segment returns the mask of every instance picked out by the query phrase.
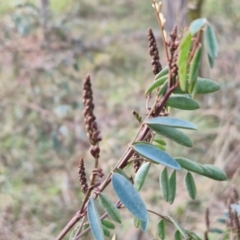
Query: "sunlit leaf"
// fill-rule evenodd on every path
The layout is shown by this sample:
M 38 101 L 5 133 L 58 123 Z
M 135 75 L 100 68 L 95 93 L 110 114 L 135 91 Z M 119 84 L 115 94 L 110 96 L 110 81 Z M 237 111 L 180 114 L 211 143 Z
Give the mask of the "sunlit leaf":
M 216 58 L 218 55 L 218 45 L 215 33 L 212 27 L 208 24 L 205 30 L 204 34 L 204 38 L 207 50 L 208 53 L 211 58 Z
M 135 177 L 134 184 L 134 185 L 137 190 L 137 191 L 141 191 L 140 190 L 142 187 L 144 183 L 150 167 L 150 162 L 147 162 L 143 164 L 142 165 L 137 172 Z
M 193 58 L 190 64 L 189 75 L 189 93 L 193 93 L 192 92 L 195 86 L 197 80 L 198 74 L 200 68 L 201 62 L 202 50 L 201 46 L 199 46 L 195 53 Z
M 200 108 L 199 103 L 195 100 L 191 98 L 179 95 L 173 95 L 171 96 L 170 96 L 166 103 L 166 106 L 169 106 L 173 108 L 176 108 L 184 110 L 195 110 L 199 108 Z
M 162 145 L 158 144 L 154 144 L 154 146 L 155 146 L 161 150 L 164 151 L 166 151 L 166 148 Z
M 166 76 L 161 76 L 163 77 L 159 78 L 150 85 L 146 91 L 145 94 L 146 95 L 153 91 L 155 89 L 159 87 L 168 79 L 168 75 L 164 75 Z
M 146 223 L 148 220 L 148 212 L 144 203 L 142 199 L 135 188 L 133 186 L 126 178 L 121 175 L 117 173 L 113 173 L 112 178 L 112 184 L 115 192 L 119 198 L 128 210 L 135 216 L 141 220 L 145 221 Z
M 192 35 L 193 36 L 197 33 L 203 28 L 207 21 L 205 18 L 200 18 L 195 20 L 190 24 L 189 28 Z
M 211 171 L 211 175 L 204 175 L 215 180 L 219 181 L 223 181 L 227 180 L 227 176 L 226 175 L 222 170 L 217 167 L 213 165 L 208 164 L 204 164 L 203 167 L 205 169 L 207 169 Z
M 115 225 L 107 220 L 102 220 L 101 222 L 103 226 L 105 226 L 107 228 L 111 229 L 115 229 Z
M 193 123 L 183 120 L 175 118 L 167 117 L 155 117 L 147 120 L 146 122 L 148 126 L 156 125 L 167 126 L 177 128 L 182 128 L 187 129 L 196 130 L 197 128 Z
M 193 144 L 190 138 L 185 134 L 179 130 L 171 127 L 163 126 L 157 126 L 152 125 L 150 128 L 158 134 L 159 134 L 170 139 L 175 142 L 181 145 L 188 147 L 192 147 L 193 145 Z
M 90 196 L 87 206 L 87 212 L 88 218 L 90 225 L 90 227 L 95 239 L 98 240 L 104 240 L 104 235 L 102 226 L 98 212 L 95 206 L 94 200 L 92 196 Z
M 168 217 L 174 225 L 175 226 L 178 231 L 179 229 L 179 231 L 182 235 L 183 237 L 187 238 L 187 234 L 185 230 L 186 229 L 183 229 L 181 225 L 175 220 L 169 216 Z
M 110 218 L 115 221 L 119 223 L 121 223 L 121 217 L 118 209 L 115 205 L 105 194 L 101 193 L 100 193 L 98 198 L 100 202 L 101 205 L 107 213 Z
M 164 220 L 160 220 L 158 223 L 157 228 L 157 234 L 160 239 L 163 240 L 165 239 L 165 224 Z
M 190 172 L 187 172 L 186 176 L 185 174 L 185 180 L 184 178 L 185 184 L 185 186 L 189 195 L 192 199 L 195 199 L 197 191 L 196 192 L 196 187 L 193 176 L 192 175 Z
M 168 175 L 167 169 L 166 166 L 160 174 L 159 179 L 161 192 L 164 199 L 164 200 L 168 202 L 169 194 L 169 190 Z
M 133 145 L 133 149 L 140 155 L 154 162 L 159 163 L 172 168 L 175 169 L 179 170 L 180 169 L 180 165 L 169 155 L 165 152 L 161 150 L 155 146 L 149 143 L 143 142 L 135 142 Z
M 176 170 L 172 171 L 172 172 L 169 178 L 169 186 L 168 201 L 171 205 L 174 201 L 176 193 Z
M 155 81 L 156 81 L 169 73 L 169 68 L 170 67 L 166 66 L 155 76 Z
M 200 164 L 197 163 L 191 160 L 185 158 L 179 157 L 175 158 L 175 159 L 181 166 L 183 168 L 189 171 L 194 172 L 199 174 L 203 174 L 203 170 Z
M 184 36 L 180 43 L 179 48 L 178 61 L 177 59 L 179 78 L 180 88 L 184 91 L 186 91 L 187 73 L 187 65 L 190 49 L 191 48 L 192 36 L 190 32 L 187 32 Z
M 195 85 L 194 91 L 195 93 L 200 94 L 205 94 L 214 92 L 219 90 L 220 88 L 219 84 L 209 79 L 201 78 L 197 78 L 196 87 Z
M 182 240 L 182 238 L 179 230 L 177 230 L 174 235 L 174 239 L 177 240 Z

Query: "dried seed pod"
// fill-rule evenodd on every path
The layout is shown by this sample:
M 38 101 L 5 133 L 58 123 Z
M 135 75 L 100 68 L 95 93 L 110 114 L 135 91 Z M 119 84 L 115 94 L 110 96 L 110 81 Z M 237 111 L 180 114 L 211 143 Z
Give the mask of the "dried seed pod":
M 159 52 L 157 46 L 156 40 L 152 30 L 153 29 L 149 28 L 148 31 L 149 48 L 149 54 L 152 58 L 152 69 L 154 76 L 162 70 L 162 67 L 160 63 Z
M 78 170 L 79 176 L 79 180 L 81 187 L 82 192 L 85 193 L 86 193 L 88 189 L 88 185 L 86 175 L 84 164 L 84 161 L 82 157 L 79 162 L 79 172 Z
M 84 117 L 85 126 L 87 131 L 87 136 L 92 146 L 90 148 L 90 152 L 94 158 L 99 158 L 100 149 L 98 145 L 99 141 L 103 140 L 100 136 L 100 132 L 97 125 L 96 118 L 93 112 L 94 108 L 93 97 L 90 75 L 88 75 L 84 78 L 83 85 L 83 91 Z

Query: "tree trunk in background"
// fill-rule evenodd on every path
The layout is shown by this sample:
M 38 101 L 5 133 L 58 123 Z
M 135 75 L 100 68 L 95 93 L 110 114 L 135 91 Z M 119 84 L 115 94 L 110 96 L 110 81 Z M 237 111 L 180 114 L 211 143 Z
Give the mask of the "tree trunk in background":
M 50 41 L 50 28 L 51 14 L 50 9 L 49 0 L 40 0 L 41 9 L 42 21 L 42 25 L 44 36 L 45 44 L 48 45 Z
M 190 22 L 196 19 L 201 17 L 202 6 L 204 0 L 174 0 L 176 1 L 170 0 L 166 0 L 164 1 L 163 2 L 163 14 L 167 21 L 166 22 L 166 28 L 167 32 L 171 31 L 174 25 L 177 25 L 178 29 L 182 29 L 187 26 Z

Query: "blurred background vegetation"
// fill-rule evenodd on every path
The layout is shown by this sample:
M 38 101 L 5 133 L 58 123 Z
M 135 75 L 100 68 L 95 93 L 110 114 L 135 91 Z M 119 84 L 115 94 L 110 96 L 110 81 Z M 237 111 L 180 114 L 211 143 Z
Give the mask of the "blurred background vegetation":
M 159 42 L 162 64 L 166 64 L 158 26 L 150 0 L 135 1 L 123 0 L 116 1 L 104 0 L 89 1 L 85 0 L 43 0 L 39 1 L 9 0 L 0 2 L 0 105 L 1 109 L 0 120 L 0 240 L 11 239 L 38 240 L 53 239 L 78 209 L 80 205 L 82 197 L 78 180 L 78 162 L 81 155 L 85 158 L 88 170 L 92 168 L 92 160 L 88 154 L 88 144 L 83 123 L 81 92 L 82 80 L 86 73 L 91 73 L 98 122 L 103 138 L 101 145 L 101 166 L 106 173 L 121 155 L 136 131 L 138 125 L 132 114 L 133 109 L 144 116 L 145 112 L 145 100 L 144 91 L 154 78 L 151 69 L 151 61 L 148 55 L 147 28 L 152 27 Z M 184 149 L 173 143 L 168 143 L 167 150 L 174 156 L 182 156 L 203 163 L 213 163 L 224 169 L 229 177 L 229 181 L 222 183 L 196 176 L 198 195 L 197 200 L 190 202 L 182 182 L 178 188 L 178 197 L 172 206 L 163 202 L 160 193 L 154 189 L 158 188 L 158 175 L 161 169 L 151 169 L 152 173 L 141 194 L 147 201 L 149 207 L 164 214 L 170 213 L 186 227 L 197 232 L 200 236 L 205 229 L 204 214 L 206 207 L 210 207 L 210 218 L 214 227 L 216 218 L 223 215 L 230 187 L 239 183 L 240 149 L 240 21 L 240 2 L 236 0 L 204 0 L 201 15 L 209 20 L 216 30 L 221 51 L 215 67 L 211 72 L 203 63 L 203 75 L 217 81 L 221 86 L 221 92 L 199 98 L 202 108 L 194 112 L 180 111 L 172 111 L 172 116 L 177 116 L 198 124 L 199 132 L 190 133 L 195 145 L 192 149 Z M 187 22 L 186 14 L 196 6 L 196 1 L 185 2 L 183 16 L 172 14 L 168 8 L 164 10 L 167 21 L 179 23 L 179 16 Z M 133 222 L 129 220 L 124 223 L 123 231 L 119 232 L 119 239 L 132 239 Z M 155 239 L 155 224 L 152 224 L 146 239 Z M 180 173 L 178 178 L 184 178 Z M 158 221 L 153 217 L 153 223 Z M 217 239 L 214 234 L 211 239 Z

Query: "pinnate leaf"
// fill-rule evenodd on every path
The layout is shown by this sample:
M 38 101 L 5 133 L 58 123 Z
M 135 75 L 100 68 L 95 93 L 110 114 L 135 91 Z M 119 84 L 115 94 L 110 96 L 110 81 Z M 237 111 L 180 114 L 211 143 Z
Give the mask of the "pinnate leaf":
M 174 95 L 170 96 L 166 103 L 166 106 L 173 107 L 171 108 L 176 108 L 184 110 L 195 110 L 199 108 L 200 108 L 199 103 L 195 100 L 191 98 L 185 96 L 179 95 Z
M 175 128 L 182 128 L 187 129 L 196 130 L 197 128 L 193 123 L 183 120 L 175 118 L 167 117 L 154 117 L 156 118 L 151 118 L 146 121 L 147 125 L 150 127 L 152 125 L 156 125 L 167 126 Z
M 134 184 L 134 185 L 137 190 L 137 191 L 141 191 L 140 190 L 142 187 L 144 183 L 150 167 L 150 162 L 147 162 L 143 164 L 142 165 L 137 172 L 135 177 Z
M 103 226 L 105 226 L 107 228 L 111 229 L 115 229 L 115 225 L 109 221 L 107 220 L 102 220 L 101 222 Z
M 160 220 L 158 223 L 157 228 L 157 234 L 160 239 L 163 240 L 165 239 L 165 224 L 164 220 Z
M 165 152 L 161 150 L 157 147 L 149 143 L 143 142 L 135 142 L 132 147 L 133 147 L 134 151 L 135 151 L 140 155 L 156 163 L 159 163 L 172 168 L 175 169 L 179 170 L 181 168 L 179 164 L 169 155 Z
M 92 196 L 90 196 L 87 206 L 87 211 L 88 219 L 90 224 L 91 230 L 93 234 L 95 239 L 98 240 L 104 240 L 104 236 L 103 229 L 98 212 L 94 202 L 94 200 Z
M 197 80 L 198 74 L 200 67 L 201 62 L 202 50 L 201 46 L 199 46 L 195 53 L 193 58 L 190 64 L 189 77 L 189 93 L 193 93 L 192 92 L 195 86 Z
M 155 89 L 159 87 L 168 79 L 168 75 L 164 75 L 166 76 L 162 76 L 162 77 L 157 79 L 157 80 L 152 83 L 146 91 L 145 93 L 146 95 L 153 91 Z
M 99 200 L 101 205 L 107 213 L 110 218 L 115 221 L 119 223 L 121 223 L 121 217 L 118 209 L 115 205 L 105 194 L 101 193 L 99 195 Z
M 161 172 L 159 177 L 160 185 L 161 192 L 164 199 L 164 200 L 168 202 L 169 194 L 169 190 L 168 175 L 167 168 L 164 168 L 162 172 Z
M 177 129 L 173 128 L 172 127 L 151 125 L 150 128 L 158 134 L 159 134 L 172 140 L 181 145 L 188 147 L 192 147 L 193 145 L 193 144 L 190 138 L 185 134 L 181 131 Z
M 168 201 L 171 205 L 174 201 L 176 193 L 176 170 L 174 170 L 171 174 L 169 178 L 169 188 Z
M 205 30 L 204 37 L 207 50 L 208 53 L 211 58 L 216 58 L 218 55 L 218 45 L 215 33 L 212 27 L 208 24 Z
M 220 88 L 219 84 L 209 79 L 203 78 L 197 78 L 197 82 L 195 87 L 194 89 L 194 93 L 201 94 L 206 94 L 214 92 L 219 90 Z
M 201 166 L 201 165 L 191 160 L 181 157 L 178 157 L 174 159 L 181 165 L 181 167 L 189 171 L 197 173 L 202 175 L 203 174 L 203 170 Z
M 182 240 L 181 235 L 179 231 L 180 230 L 177 230 L 174 235 L 174 239 L 177 240 Z
M 186 87 L 187 79 L 187 64 L 190 50 L 191 46 L 192 36 L 190 32 L 187 32 L 180 43 L 179 48 L 178 61 L 177 59 L 178 67 L 179 78 L 180 88 L 184 91 L 188 90 L 187 89 Z
M 197 191 L 196 192 L 196 187 L 193 176 L 192 175 L 190 172 L 187 172 L 186 176 L 185 174 L 185 180 L 184 178 L 185 184 L 185 186 L 189 195 L 192 199 L 195 199 Z
M 148 220 L 148 212 L 144 203 L 142 199 L 135 188 L 133 186 L 126 178 L 121 175 L 117 173 L 113 173 L 112 178 L 112 184 L 115 192 L 121 201 L 128 210 L 135 216 L 141 220 L 147 222 Z

